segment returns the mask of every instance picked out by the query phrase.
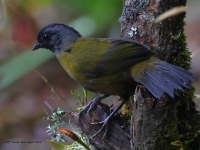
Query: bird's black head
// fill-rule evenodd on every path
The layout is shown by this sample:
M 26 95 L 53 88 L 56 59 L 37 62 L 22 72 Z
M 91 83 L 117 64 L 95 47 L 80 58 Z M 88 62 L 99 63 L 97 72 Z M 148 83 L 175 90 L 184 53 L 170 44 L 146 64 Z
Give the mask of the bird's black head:
M 82 36 L 76 30 L 68 26 L 67 25 L 54 23 L 46 26 L 40 31 L 38 35 L 36 44 L 34 45 L 33 50 L 36 50 L 40 48 L 43 48 L 51 50 L 54 54 L 58 54 L 69 49 L 72 44 L 78 39 L 76 38 L 80 38 Z

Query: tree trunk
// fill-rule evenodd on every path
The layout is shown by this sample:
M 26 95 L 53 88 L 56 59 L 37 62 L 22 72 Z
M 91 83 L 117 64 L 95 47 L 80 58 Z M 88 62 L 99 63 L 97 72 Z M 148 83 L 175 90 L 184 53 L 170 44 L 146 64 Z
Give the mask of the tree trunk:
M 198 141 L 200 135 L 196 135 L 197 139 L 194 139 L 195 132 L 200 129 L 200 121 L 198 112 L 195 110 L 195 106 L 193 100 L 194 90 L 188 90 L 184 93 L 174 99 L 163 99 L 157 102 L 152 98 L 148 96 L 144 98 L 140 93 L 140 88 L 136 95 L 136 99 L 134 104 L 133 121 L 133 131 L 132 135 L 133 143 L 135 144 L 134 149 L 142 150 L 143 149 L 178 149 L 174 146 L 179 146 L 184 148 L 188 147 L 198 149 L 200 145 Z M 183 19 L 184 21 L 185 14 L 178 15 L 167 19 L 159 23 L 155 23 L 153 20 L 160 14 L 174 7 L 186 5 L 186 0 L 159 0 L 161 1 L 153 0 L 126 0 L 125 6 L 120 20 L 122 27 L 122 37 L 128 37 L 141 43 L 150 46 L 152 50 L 154 50 L 159 58 L 170 63 L 180 66 L 186 69 L 190 69 L 190 54 L 186 48 L 185 37 L 183 28 L 184 24 Z M 191 134 L 189 139 L 184 132 Z M 187 125 L 193 128 L 193 131 L 188 129 Z M 178 145 L 178 140 L 182 141 Z M 189 106 L 188 109 L 183 106 Z M 190 118 L 190 122 L 186 118 Z M 191 140 L 190 143 L 187 141 Z M 171 144 L 173 141 L 174 145 Z
M 154 100 L 145 88 L 140 86 L 136 89 L 134 107 L 131 123 L 132 127 L 132 134 L 125 132 L 117 122 L 116 120 L 112 121 L 107 135 L 103 139 L 103 132 L 94 138 L 90 139 L 90 142 L 98 149 L 103 149 L 108 150 L 112 149 L 116 150 L 121 149 L 127 150 L 132 149 L 145 150 L 152 150 L 167 149 L 167 150 L 184 148 L 189 147 L 192 149 L 198 149 L 200 145 L 200 137 L 198 133 L 195 134 L 200 127 L 200 118 L 198 113 L 195 109 L 193 98 L 194 90 L 188 90 L 174 99 L 164 98 L 158 101 Z M 130 38 L 151 47 L 151 49 L 155 51 L 159 58 L 173 64 L 178 65 L 189 70 L 190 64 L 190 58 L 188 50 L 186 49 L 185 36 L 183 30 L 184 23 L 183 21 L 185 14 L 178 15 L 167 19 L 159 23 L 154 23 L 154 19 L 160 14 L 171 8 L 184 5 L 186 4 L 186 0 L 126 0 L 123 12 L 119 20 L 122 27 L 122 37 Z M 93 135 L 99 130 L 101 126 L 90 124 L 91 118 L 86 114 L 87 108 L 81 114 L 80 121 L 76 123 L 87 137 L 91 137 Z M 92 116 L 96 121 L 105 119 L 107 115 L 105 112 L 109 110 L 103 103 L 102 106 L 98 106 Z M 174 142 L 173 145 L 170 143 Z

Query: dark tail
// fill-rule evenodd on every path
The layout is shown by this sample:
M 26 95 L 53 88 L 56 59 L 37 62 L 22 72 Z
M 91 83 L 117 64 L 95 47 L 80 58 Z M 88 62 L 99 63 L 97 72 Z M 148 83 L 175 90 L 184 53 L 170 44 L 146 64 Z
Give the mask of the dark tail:
M 190 88 L 191 87 L 191 83 L 195 80 L 194 76 L 188 71 L 184 69 L 177 66 L 172 65 L 168 63 L 161 61 L 157 61 L 159 62 L 153 62 L 152 64 L 153 68 L 145 70 L 143 75 L 142 76 L 138 81 L 139 82 L 145 86 L 155 97 L 160 99 L 164 94 L 166 94 L 172 97 L 177 94 L 177 91 L 182 91 L 186 88 Z

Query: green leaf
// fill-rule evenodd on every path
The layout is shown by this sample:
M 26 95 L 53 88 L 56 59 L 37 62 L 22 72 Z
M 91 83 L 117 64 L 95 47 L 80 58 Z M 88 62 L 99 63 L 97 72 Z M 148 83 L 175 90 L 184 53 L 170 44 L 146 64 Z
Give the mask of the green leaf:
M 67 148 L 67 146 L 63 144 L 60 144 L 60 143 L 49 140 L 48 142 L 59 150 L 66 150 Z
M 30 50 L 20 54 L 4 63 L 4 64 L 0 66 L 0 77 L 1 75 L 0 82 L 0 90 L 1 90 L 7 87 L 18 80 L 32 70 L 42 64 L 54 56 L 49 52 L 46 50 L 42 50 L 35 52 L 33 52 Z
M 90 148 L 88 147 L 86 148 L 79 144 L 77 143 L 79 142 L 73 142 L 73 143 L 69 145 L 61 144 L 60 143 L 49 140 L 48 142 L 59 150 L 73 150 L 77 149 L 84 150 L 90 150 Z

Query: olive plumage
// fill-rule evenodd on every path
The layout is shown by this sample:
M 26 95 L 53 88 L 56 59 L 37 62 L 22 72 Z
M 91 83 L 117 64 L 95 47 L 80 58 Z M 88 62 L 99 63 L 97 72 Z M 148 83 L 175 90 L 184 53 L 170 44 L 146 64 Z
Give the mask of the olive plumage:
M 101 128 L 93 137 L 100 133 L 110 120 L 110 119 L 122 106 L 134 92 L 137 85 L 141 84 L 145 86 L 158 101 L 162 96 L 166 95 L 173 97 L 180 91 L 182 91 L 186 88 L 190 88 L 191 84 L 194 80 L 194 76 L 188 71 L 179 67 L 160 60 L 155 55 L 148 47 L 126 38 L 83 38 L 75 29 L 63 24 L 55 24 L 55 23 L 46 26 L 39 32 L 36 43 L 34 46 L 33 50 L 36 50 L 40 48 L 44 48 L 53 52 L 64 69 L 72 78 L 83 86 L 87 90 L 104 94 L 103 96 L 96 97 L 90 105 L 90 108 L 88 112 L 90 115 L 91 108 L 102 99 L 110 95 L 118 95 L 123 99 L 120 105 L 103 121 L 98 123 L 103 124 Z
M 63 24 L 50 24 L 42 29 L 38 35 L 37 42 L 33 49 L 44 48 L 51 50 L 55 55 L 66 72 L 86 89 L 95 92 L 111 95 L 118 95 L 123 98 L 132 95 L 137 84 L 142 84 L 151 92 L 153 96 L 159 99 L 165 94 L 174 97 L 178 90 L 182 91 L 186 88 L 189 88 L 194 79 L 193 75 L 186 70 L 162 61 L 155 57 L 154 53 L 146 46 L 125 38 L 83 38 L 75 29 Z

